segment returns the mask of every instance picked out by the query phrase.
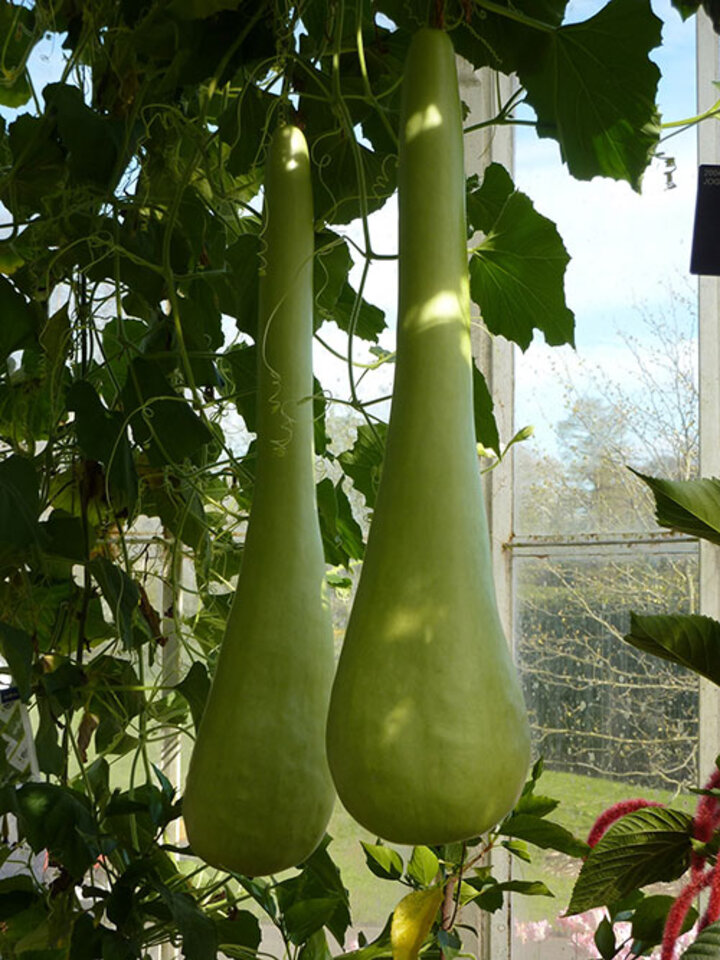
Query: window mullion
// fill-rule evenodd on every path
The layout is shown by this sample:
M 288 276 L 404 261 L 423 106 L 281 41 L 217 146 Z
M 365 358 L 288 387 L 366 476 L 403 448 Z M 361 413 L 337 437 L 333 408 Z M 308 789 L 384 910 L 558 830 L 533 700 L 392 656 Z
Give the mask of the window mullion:
M 720 422 L 717 415 L 720 410 L 720 329 L 717 322 L 720 312 L 720 281 L 714 277 L 700 277 L 698 291 L 700 415 L 700 472 L 702 476 L 720 476 Z M 717 97 L 717 90 L 713 83 L 720 74 L 717 36 L 713 31 L 710 19 L 700 10 L 697 15 L 697 108 L 700 113 L 712 107 Z M 702 779 L 713 767 L 720 740 L 720 698 L 717 687 L 704 680 L 700 684 L 699 727 L 699 774 Z M 704 540 L 700 543 L 700 611 L 720 620 L 720 548 Z M 700 163 L 720 163 L 720 124 L 710 121 L 698 125 L 698 158 Z

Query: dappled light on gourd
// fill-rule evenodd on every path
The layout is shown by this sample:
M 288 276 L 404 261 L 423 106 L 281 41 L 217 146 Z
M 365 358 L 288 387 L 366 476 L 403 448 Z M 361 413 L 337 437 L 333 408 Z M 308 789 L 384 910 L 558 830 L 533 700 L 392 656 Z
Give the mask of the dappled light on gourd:
M 324 732 L 333 666 L 332 628 L 323 590 L 325 569 L 315 498 L 312 404 L 312 290 L 314 241 L 308 153 L 302 132 L 289 126 L 274 133 L 266 166 L 264 266 L 260 285 L 257 466 L 254 493 L 240 576 L 211 690 L 191 760 L 183 806 L 186 827 L 194 852 L 215 866 L 251 875 L 269 874 L 293 866 L 311 854 L 323 836 L 335 799 L 325 757 Z
M 519 683 L 499 617 L 493 583 L 489 541 L 474 430 L 461 114 L 452 44 L 443 32 L 426 29 L 415 35 L 410 48 L 404 80 L 399 172 L 400 262 L 396 376 L 385 458 L 365 560 L 333 687 L 327 735 L 329 765 L 343 805 L 365 828 L 388 841 L 432 846 L 476 837 L 495 824 L 511 809 L 523 785 L 529 760 L 529 729 Z

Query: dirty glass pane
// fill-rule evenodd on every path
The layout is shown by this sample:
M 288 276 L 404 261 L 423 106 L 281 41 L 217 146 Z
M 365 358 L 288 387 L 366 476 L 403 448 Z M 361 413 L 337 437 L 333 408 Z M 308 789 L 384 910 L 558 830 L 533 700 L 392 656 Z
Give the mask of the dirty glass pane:
M 585 840 L 594 820 L 613 803 L 638 796 L 692 809 L 695 798 L 686 791 L 695 782 L 698 727 L 698 679 L 693 673 L 635 650 L 622 640 L 629 627 L 629 613 L 692 612 L 695 608 L 698 585 L 696 555 L 630 556 L 626 554 L 582 559 L 516 558 L 516 651 L 533 734 L 535 756 L 543 756 L 547 765 L 536 792 L 562 801 L 549 816 Z M 515 859 L 513 871 L 524 878 L 544 880 L 556 898 L 515 897 L 513 917 L 517 954 L 523 960 L 594 957 L 592 936 L 602 914 L 562 919 L 579 865 L 560 853 L 534 853 L 532 865 Z

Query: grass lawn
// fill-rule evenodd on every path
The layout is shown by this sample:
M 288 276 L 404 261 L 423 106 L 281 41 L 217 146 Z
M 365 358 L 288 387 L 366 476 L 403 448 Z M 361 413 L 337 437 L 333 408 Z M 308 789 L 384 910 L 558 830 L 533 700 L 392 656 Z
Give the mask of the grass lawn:
M 689 794 L 675 795 L 668 791 L 641 788 L 618 781 L 559 772 L 545 771 L 538 785 L 537 792 L 560 800 L 560 805 L 549 817 L 584 839 L 598 815 L 617 801 L 638 797 L 662 802 L 691 812 L 697 799 Z M 395 882 L 384 881 L 371 874 L 365 865 L 365 859 L 360 840 L 375 842 L 373 838 L 354 823 L 346 812 L 338 805 L 328 830 L 334 839 L 331 848 L 332 856 L 340 867 L 345 885 L 350 891 L 353 922 L 361 926 L 381 926 L 406 889 Z M 552 899 L 541 897 L 515 897 L 516 916 L 521 920 L 553 919 L 563 912 L 567 906 L 579 862 L 549 851 L 536 851 L 531 865 L 514 860 L 516 874 L 522 878 L 543 880 L 556 896 Z M 409 849 L 398 848 L 407 861 Z
M 655 789 L 647 789 L 619 781 L 560 772 L 546 771 L 539 782 L 537 792 L 561 800 L 560 805 L 549 817 L 562 825 L 582 839 L 586 838 L 596 818 L 609 807 L 620 801 L 640 797 L 691 812 L 698 799 L 693 795 Z M 515 861 L 518 874 L 524 878 L 542 880 L 555 895 L 554 899 L 539 897 L 515 897 L 514 907 L 517 920 L 552 920 L 564 912 L 568 904 L 575 879 L 580 867 L 580 862 L 551 851 L 537 851 L 533 856 L 533 864 L 525 864 Z

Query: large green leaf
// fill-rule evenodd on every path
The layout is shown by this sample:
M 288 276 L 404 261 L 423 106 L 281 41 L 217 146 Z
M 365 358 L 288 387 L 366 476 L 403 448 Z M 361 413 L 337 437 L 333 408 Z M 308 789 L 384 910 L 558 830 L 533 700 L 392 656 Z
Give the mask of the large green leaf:
M 105 600 L 109 606 L 124 645 L 128 650 L 133 644 L 133 619 L 139 603 L 139 592 L 136 584 L 119 566 L 104 558 L 98 556 L 88 564 L 88 568 L 99 585 Z
M 329 855 L 326 847 L 331 839 L 327 836 L 312 855 L 301 864 L 301 873 L 276 885 L 275 894 L 290 938 L 293 943 L 300 944 L 323 926 L 329 929 L 338 942 L 342 943 L 350 921 L 348 892 L 343 885 L 338 868 Z
M 632 918 L 632 932 L 634 940 L 642 943 L 644 950 L 661 942 L 668 913 L 675 901 L 674 896 L 658 894 L 646 897 L 637 905 Z M 698 912 L 692 907 L 686 916 L 681 933 L 687 932 L 694 924 L 698 917 Z
M 119 178 L 122 172 L 120 160 L 121 145 L 128 132 L 120 122 L 104 117 L 86 105 L 80 87 L 63 83 L 47 84 L 43 91 L 48 115 L 54 119 L 59 137 L 66 151 L 68 168 L 73 182 L 102 189 L 112 186 Z
M 500 453 L 500 440 L 498 430 L 493 411 L 494 404 L 484 376 L 477 367 L 473 364 L 473 396 L 475 433 L 477 442 L 485 448 L 494 451 L 498 456 Z
M 630 632 L 623 638 L 630 644 L 640 650 L 681 665 L 690 669 L 720 686 L 720 623 L 707 616 L 678 614 L 641 616 L 631 612 Z
M 2 64 L 2 83 L 0 83 L 0 104 L 5 107 L 17 108 L 25 104 L 31 97 L 31 89 L 24 64 L 29 56 L 32 46 L 40 38 L 35 29 L 35 11 L 19 4 L 4 2 L 0 7 L 0 35 L 3 39 Z
M 361 559 L 363 555 L 363 541 L 362 532 L 352 513 L 351 505 L 341 483 L 334 485 L 330 478 L 324 478 L 316 487 L 317 499 L 321 533 L 324 547 L 326 562 L 332 566 L 348 566 L 351 559 Z
M 236 176 L 245 174 L 264 160 L 263 151 L 263 142 L 267 135 L 267 127 L 268 119 L 277 105 L 278 99 L 277 95 L 263 90 L 252 84 L 247 84 L 237 97 L 233 98 L 218 119 L 218 133 L 221 138 L 231 148 L 226 164 L 229 171 Z
M 0 326 L 0 361 L 4 361 L 13 351 L 32 344 L 38 331 L 37 315 L 33 307 L 15 288 L 7 279 L 0 277 L 0 315 L 2 319 Z
M 691 816 L 683 812 L 663 807 L 648 807 L 626 815 L 611 826 L 589 854 L 582 867 L 566 913 L 571 915 L 616 902 L 636 889 L 656 882 L 676 880 L 688 867 L 691 850 Z
M 53 125 L 49 120 L 24 113 L 9 126 L 9 143 L 12 154 L 13 166 L 10 176 L 0 192 L 1 200 L 18 219 L 44 210 L 52 199 L 58 197 L 67 183 L 68 173 L 63 152 L 54 136 Z
M 257 366 L 257 351 L 255 346 L 241 344 L 226 351 L 219 359 L 219 366 L 224 380 L 221 390 L 223 395 L 234 402 L 238 413 L 242 416 L 248 431 L 254 432 L 256 428 Z
M 611 0 L 602 10 L 586 21 L 564 25 L 554 30 L 538 34 L 534 56 L 526 56 L 518 66 L 518 75 L 527 92 L 527 99 L 536 111 L 538 134 L 557 140 L 572 176 L 583 181 L 602 176 L 628 181 L 637 190 L 659 136 L 655 102 L 660 71 L 647 54 L 661 42 L 661 22 L 653 13 L 648 0 Z
M 215 919 L 215 925 L 218 944 L 222 947 L 240 947 L 237 956 L 246 957 L 248 950 L 255 952 L 259 946 L 262 936 L 258 919 L 247 910 L 235 910 L 231 918 Z M 222 952 L 230 956 L 235 956 L 232 952 L 223 950 Z
M 203 447 L 212 440 L 212 432 L 194 411 L 186 399 L 173 389 L 159 364 L 138 356 L 131 363 L 123 392 L 123 403 L 131 419 L 133 433 L 139 442 L 148 445 L 148 454 L 153 464 L 180 463 L 185 459 L 197 457 Z
M 358 426 L 355 443 L 352 448 L 340 454 L 338 459 L 344 471 L 353 481 L 353 486 L 364 495 L 367 505 L 373 508 L 379 484 L 384 455 L 387 424 L 378 423 L 372 426 L 365 424 Z
M 137 499 L 138 481 L 124 416 L 120 412 L 106 410 L 94 387 L 88 381 L 80 380 L 72 384 L 67 393 L 67 408 L 75 413 L 75 427 L 79 446 L 87 459 L 99 461 L 105 465 L 110 486 L 110 494 L 117 509 L 133 507 Z
M 698 936 L 695 940 L 681 956 L 680 960 L 718 960 L 720 957 L 720 920 L 707 926 Z
M 501 824 L 499 830 L 501 834 L 529 842 L 542 849 L 550 849 L 559 851 L 573 857 L 582 857 L 586 855 L 589 848 L 585 842 L 577 838 L 567 829 L 556 823 L 531 814 L 518 813 L 510 816 Z
M 182 938 L 184 960 L 217 960 L 217 931 L 211 918 L 206 915 L 190 895 L 182 892 L 173 892 L 163 887 L 161 895 L 168 905 L 173 919 Z
M 30 696 L 31 669 L 34 654 L 32 638 L 24 631 L 4 622 L 0 622 L 0 651 L 9 668 L 14 683 L 17 687 L 22 700 L 27 701 Z
M 339 129 L 324 132 L 314 139 L 310 130 L 309 145 L 314 162 L 311 168 L 313 179 L 313 192 L 316 220 L 332 224 L 346 224 L 381 207 L 395 189 L 396 180 L 394 167 L 385 163 L 372 151 L 360 143 L 352 145 L 346 130 Z M 359 172 L 361 170 L 366 192 L 364 210 L 359 186 Z
M 468 197 L 468 218 L 472 228 L 483 232 L 484 238 L 474 250 L 469 264 L 471 295 L 480 308 L 484 322 L 492 333 L 499 334 L 526 349 L 532 340 L 535 328 L 542 331 L 547 342 L 554 345 L 574 342 L 574 316 L 564 302 L 564 274 L 569 258 L 554 223 L 537 212 L 529 198 L 515 188 L 509 174 L 501 164 L 493 163 L 486 170 L 482 186 L 471 190 Z
M 210 682 L 205 664 L 199 662 L 194 662 L 183 679 L 173 687 L 182 695 L 189 705 L 195 728 L 198 729 L 210 689 Z
M 386 326 L 384 311 L 358 295 L 347 279 L 353 263 L 346 241 L 328 230 L 321 234 L 314 264 L 315 312 L 315 324 L 327 320 L 334 321 L 340 328 L 368 341 L 377 341 L 379 335 Z
M 683 533 L 699 537 L 720 545 L 720 480 L 716 478 L 707 478 L 683 481 L 673 481 L 649 476 L 633 470 L 634 473 L 648 484 L 654 494 L 656 507 L 656 519 L 659 525 L 669 527 Z
M 404 867 L 402 858 L 398 852 L 392 848 L 385 845 L 373 844 L 361 841 L 368 869 L 375 875 L 385 880 L 397 880 L 402 876 Z
M 22 551 L 38 541 L 40 530 L 38 523 L 39 499 L 38 477 L 33 462 L 28 458 L 17 455 L 12 455 L 0 463 L 0 564 L 6 562 L 15 555 L 18 550 Z
M 100 853 L 97 825 L 93 817 L 88 800 L 82 795 L 68 788 L 46 783 L 30 783 L 22 786 L 17 793 L 17 806 L 20 828 L 35 853 L 47 849 L 54 858 L 62 864 L 73 878 L 79 879 L 83 874 L 97 859 Z

